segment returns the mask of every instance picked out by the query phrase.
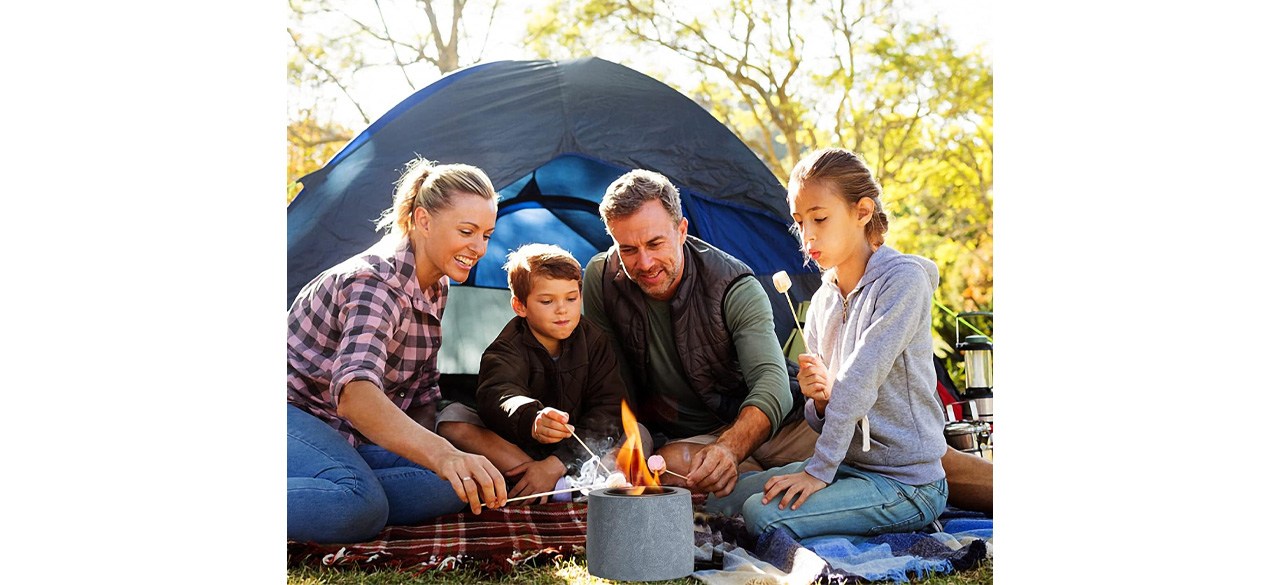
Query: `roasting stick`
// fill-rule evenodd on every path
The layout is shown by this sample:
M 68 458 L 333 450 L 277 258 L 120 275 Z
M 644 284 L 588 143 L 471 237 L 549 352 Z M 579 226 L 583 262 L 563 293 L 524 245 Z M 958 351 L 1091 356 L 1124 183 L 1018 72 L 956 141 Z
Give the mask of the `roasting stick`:
M 571 435 L 578 441 L 595 460 L 600 469 L 607 475 L 611 473 L 589 447 L 575 433 L 571 431 Z
M 546 492 L 511 498 L 506 501 L 509 503 L 515 501 L 542 497 L 557 494 L 578 491 L 583 488 L 579 487 L 577 488 L 568 488 Z M 482 507 L 487 506 L 487 503 L 482 503 Z
M 776 290 L 784 295 L 797 325 L 797 335 L 805 352 L 807 353 L 807 347 L 804 340 L 803 329 L 799 321 L 798 316 L 787 292 L 791 286 L 791 282 L 788 274 L 784 271 L 779 271 L 774 274 L 772 278 Z
M 667 473 L 683 479 L 688 482 L 689 478 L 683 475 L 673 472 L 668 469 L 664 458 L 661 455 L 655 454 L 646 459 L 646 464 L 651 470 L 656 469 L 661 469 L 656 473 L 659 475 Z M 662 465 L 658 465 L 659 462 Z
M 628 482 L 626 482 L 621 473 L 616 472 L 609 475 L 609 479 L 601 486 L 594 484 L 590 486 L 581 486 L 556 490 L 540 493 L 522 496 L 508 499 L 507 502 L 517 501 L 570 492 L 579 491 L 585 489 L 596 489 L 600 487 L 634 487 Z M 621 482 L 610 485 L 610 481 L 616 476 L 617 480 Z M 482 503 L 482 507 L 488 504 Z

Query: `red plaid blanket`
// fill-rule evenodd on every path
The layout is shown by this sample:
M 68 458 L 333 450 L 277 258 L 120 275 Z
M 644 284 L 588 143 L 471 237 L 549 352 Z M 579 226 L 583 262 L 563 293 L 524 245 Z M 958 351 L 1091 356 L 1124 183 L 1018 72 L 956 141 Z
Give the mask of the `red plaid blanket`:
M 322 545 L 308 542 L 288 541 L 288 562 L 290 566 L 313 564 L 328 566 L 381 566 L 421 572 L 435 569 L 448 570 L 465 567 L 489 574 L 507 573 L 520 564 L 540 564 L 559 557 L 581 555 L 585 553 L 587 505 L 583 503 L 554 503 L 540 505 L 514 506 L 493 510 L 486 509 L 478 516 L 467 511 L 441 517 L 425 525 L 387 527 L 373 540 L 360 543 Z

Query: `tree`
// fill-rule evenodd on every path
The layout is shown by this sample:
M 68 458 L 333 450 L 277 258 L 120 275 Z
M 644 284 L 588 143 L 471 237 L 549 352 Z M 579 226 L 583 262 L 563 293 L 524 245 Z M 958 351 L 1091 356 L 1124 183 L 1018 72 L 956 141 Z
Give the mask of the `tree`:
M 694 98 L 741 138 L 784 183 L 795 163 L 809 150 L 828 145 L 842 145 L 863 155 L 880 179 L 891 226 L 887 242 L 898 249 L 934 258 L 943 274 L 936 300 L 955 311 L 992 309 L 992 72 L 982 48 L 964 53 L 936 21 L 909 18 L 909 5 L 891 0 L 721 0 L 696 4 L 660 0 L 574 0 L 552 5 L 529 25 L 529 46 L 550 59 L 594 53 L 644 71 Z M 950 346 L 955 332 L 949 315 L 934 311 L 938 348 L 958 374 L 960 366 Z M 658 55 L 679 55 L 686 69 L 654 70 Z
M 288 201 L 301 189 L 295 180 L 319 168 L 355 135 L 350 128 L 365 126 L 400 99 L 452 71 L 480 61 L 500 0 L 470 3 L 466 0 L 437 1 L 421 0 L 290 0 L 289 41 L 289 174 Z M 361 83 L 376 73 L 394 72 L 404 83 L 404 94 L 388 95 L 385 86 Z M 479 22 L 478 33 L 469 32 L 466 23 Z
M 301 191 L 302 185 L 296 180 L 321 167 L 336 154 L 352 137 L 351 131 L 335 124 L 322 125 L 310 112 L 305 112 L 288 123 L 287 131 L 288 143 L 288 173 L 287 204 Z

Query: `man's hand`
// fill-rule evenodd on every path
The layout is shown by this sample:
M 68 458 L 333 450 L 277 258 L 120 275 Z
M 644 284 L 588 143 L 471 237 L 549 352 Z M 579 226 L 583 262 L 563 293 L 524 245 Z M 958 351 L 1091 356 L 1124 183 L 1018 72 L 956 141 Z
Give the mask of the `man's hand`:
M 814 400 L 819 416 L 823 415 L 827 404 L 830 398 L 830 391 L 828 370 L 819 355 L 811 353 L 805 353 L 798 356 L 800 371 L 797 378 L 803 395 Z
M 509 470 L 504 474 L 509 478 L 520 477 L 519 481 L 513 486 L 510 497 L 518 497 L 538 493 L 552 491 L 560 477 L 564 476 L 566 469 L 559 459 L 552 455 L 540 461 L 528 461 Z M 537 503 L 544 503 L 549 499 L 549 495 L 532 500 Z
M 782 496 L 778 506 L 780 510 L 785 509 L 792 500 L 791 509 L 796 510 L 814 493 L 828 486 L 829 484 L 802 471 L 796 473 L 781 475 L 770 478 L 766 483 L 761 504 L 767 504 L 775 497 L 781 494 Z
M 718 443 L 711 443 L 701 448 L 693 456 L 687 484 L 696 491 L 713 493 L 718 497 L 723 497 L 729 494 L 736 484 L 738 477 L 737 469 L 738 459 L 730 449 Z
M 567 413 L 551 407 L 546 407 L 539 411 L 533 423 L 532 436 L 538 442 L 545 444 L 556 443 L 571 436 L 574 428 L 568 424 L 569 418 Z
M 695 490 L 712 492 L 718 497 L 725 497 L 735 487 L 738 478 L 737 465 L 744 460 L 769 438 L 771 427 L 767 415 L 755 405 L 748 405 L 741 409 L 735 422 L 713 443 L 703 447 L 692 456 L 688 484 Z

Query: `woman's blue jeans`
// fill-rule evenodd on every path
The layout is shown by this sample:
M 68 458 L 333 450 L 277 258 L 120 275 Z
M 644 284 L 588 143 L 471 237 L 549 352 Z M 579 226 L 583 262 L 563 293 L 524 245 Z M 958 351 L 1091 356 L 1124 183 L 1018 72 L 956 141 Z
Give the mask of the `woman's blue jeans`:
M 457 497 L 450 484 L 430 471 L 379 446 L 366 444 L 354 449 L 334 428 L 289 403 L 287 430 L 287 530 L 288 540 L 327 543 L 365 542 L 375 536 L 387 525 L 407 525 L 418 524 L 437 516 L 461 511 L 465 504 Z
M 732 492 L 724 498 L 709 497 L 706 504 L 708 510 L 728 515 L 741 512 L 749 531 L 757 536 L 769 529 L 780 525 L 789 528 L 800 540 L 817 536 L 870 536 L 894 532 L 910 532 L 930 525 L 945 508 L 948 495 L 946 479 L 918 486 L 911 486 L 880 474 L 864 471 L 848 465 L 840 465 L 833 483 L 813 494 L 797 509 L 778 510 L 780 496 L 765 504 L 761 503 L 765 482 L 773 476 L 804 471 L 806 460 L 781 467 L 743 474 Z

